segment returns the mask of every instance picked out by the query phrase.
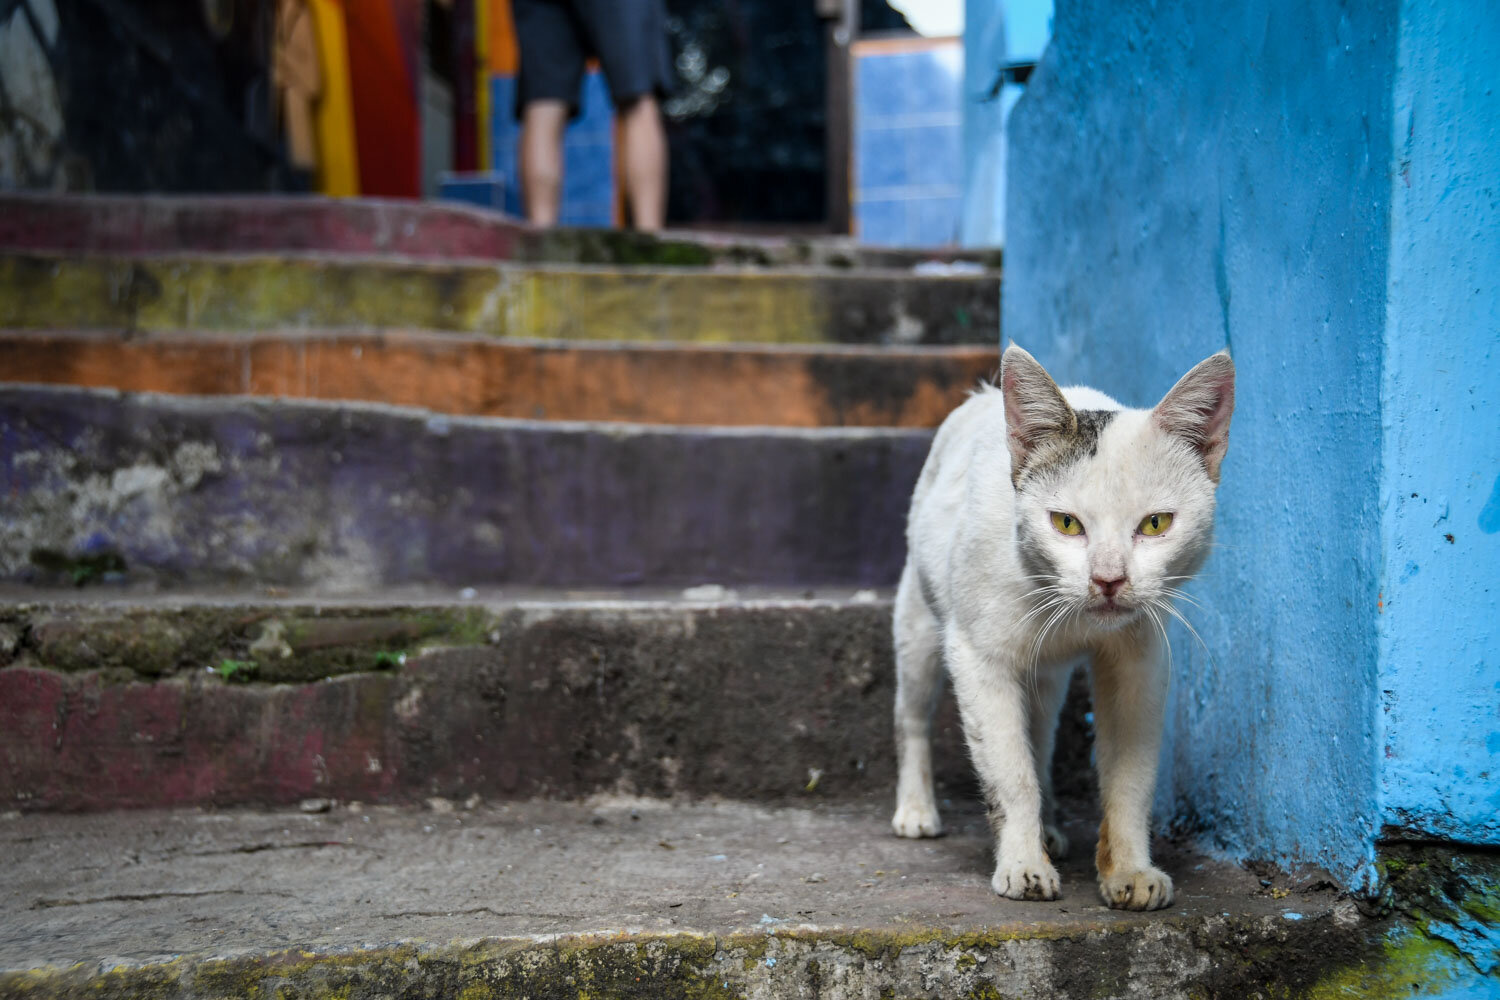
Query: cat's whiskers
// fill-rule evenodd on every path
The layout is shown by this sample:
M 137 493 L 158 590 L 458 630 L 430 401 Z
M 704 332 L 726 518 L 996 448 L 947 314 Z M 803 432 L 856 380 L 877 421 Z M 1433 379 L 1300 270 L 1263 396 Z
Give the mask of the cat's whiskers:
M 1040 699 L 1040 691 L 1037 681 L 1041 655 L 1048 633 L 1056 626 L 1079 611 L 1082 606 L 1071 600 L 1063 600 L 1058 603 L 1052 613 L 1037 631 L 1029 647 L 1025 671 L 1027 695 L 1035 705 Z
M 1067 599 L 1061 595 L 1055 595 L 1039 603 L 1030 609 L 1017 621 L 1017 625 L 1024 625 L 1034 618 L 1059 606 L 1067 603 Z
M 1161 636 L 1167 657 L 1167 663 L 1168 677 L 1170 678 L 1172 672 L 1173 658 L 1170 638 L 1157 610 L 1155 601 L 1150 601 L 1143 605 L 1143 609 L 1155 626 Z
M 1069 611 L 1068 602 L 1060 598 L 1049 603 L 1048 608 L 1050 614 L 1038 629 L 1029 648 L 1023 671 L 1024 685 L 1030 704 L 1034 705 L 1040 703 L 1040 687 L 1038 679 L 1040 655 L 1049 628 Z M 1021 625 L 1032 616 L 1028 615 Z
M 1160 592 L 1170 599 L 1181 600 L 1200 610 L 1206 610 L 1201 602 L 1195 597 L 1177 588 L 1167 587 L 1163 587 Z
M 1171 600 L 1182 600 L 1201 612 L 1207 612 L 1211 610 L 1207 604 L 1199 600 L 1195 595 L 1191 595 L 1179 588 L 1171 587 L 1163 587 L 1162 592 Z M 1179 612 L 1179 616 L 1188 627 L 1192 627 Z M 1202 645 L 1202 638 L 1198 640 Z
M 1039 595 L 1043 596 L 1016 621 L 1018 627 L 1024 626 L 1035 618 L 1056 608 L 1069 600 L 1068 596 L 1063 590 L 1057 577 L 1044 577 L 1032 576 L 1027 579 L 1050 579 L 1054 582 L 1035 588 L 1022 597 L 1023 603 Z
M 1158 599 L 1154 603 L 1160 609 L 1171 615 L 1187 629 L 1202 648 L 1205 654 L 1211 658 L 1212 654 L 1203 638 L 1192 624 L 1170 601 Z
M 1017 625 L 1024 625 L 1045 613 L 1054 613 L 1072 603 L 1072 599 L 1068 595 L 1058 592 L 1028 611 L 1018 620 Z M 1033 636 L 1034 641 L 1048 626 L 1044 623 Z M 1050 617 L 1045 622 L 1051 622 Z
M 1057 595 L 1062 593 L 1062 587 L 1055 583 L 1035 588 L 1020 597 L 1021 602 L 1027 601 L 1039 595 Z
M 1046 580 L 1050 581 L 1034 588 L 1022 595 L 1019 599 L 1023 604 L 1040 595 L 1061 595 L 1062 591 L 1060 578 L 1053 576 L 1048 577 L 1038 576 L 1029 576 L 1025 578 L 1032 581 L 1041 580 Z

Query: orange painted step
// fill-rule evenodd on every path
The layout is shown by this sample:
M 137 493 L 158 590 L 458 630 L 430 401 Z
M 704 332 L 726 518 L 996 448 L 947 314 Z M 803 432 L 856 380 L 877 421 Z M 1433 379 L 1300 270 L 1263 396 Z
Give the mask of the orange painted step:
M 490 337 L 420 332 L 123 335 L 97 332 L 0 331 L 0 380 L 190 395 L 250 395 L 381 402 L 455 414 L 514 418 L 730 426 L 844 426 L 935 427 L 981 379 L 995 375 L 999 349 L 979 346 L 899 348 L 618 344 L 498 341 Z

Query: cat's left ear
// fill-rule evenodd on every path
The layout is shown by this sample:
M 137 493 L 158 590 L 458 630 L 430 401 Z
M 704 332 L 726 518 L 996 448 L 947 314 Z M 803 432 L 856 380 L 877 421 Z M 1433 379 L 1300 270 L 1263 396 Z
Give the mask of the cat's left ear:
M 1153 410 L 1153 418 L 1158 427 L 1190 442 L 1202 457 L 1206 471 L 1214 483 L 1219 483 L 1221 463 L 1227 450 L 1229 424 L 1234 406 L 1235 367 L 1227 351 L 1222 351 L 1199 363 L 1176 384 Z

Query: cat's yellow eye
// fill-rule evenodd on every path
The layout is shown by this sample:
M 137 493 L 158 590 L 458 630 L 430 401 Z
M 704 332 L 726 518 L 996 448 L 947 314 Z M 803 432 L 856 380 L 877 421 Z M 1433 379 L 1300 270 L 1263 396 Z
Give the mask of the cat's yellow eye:
M 1157 513 L 1148 516 L 1141 521 L 1138 527 L 1139 533 L 1145 536 L 1156 536 L 1165 532 L 1172 522 L 1174 516 L 1169 513 Z
M 1074 536 L 1082 534 L 1083 530 L 1081 523 L 1070 514 L 1054 512 L 1050 515 L 1052 524 L 1061 534 Z

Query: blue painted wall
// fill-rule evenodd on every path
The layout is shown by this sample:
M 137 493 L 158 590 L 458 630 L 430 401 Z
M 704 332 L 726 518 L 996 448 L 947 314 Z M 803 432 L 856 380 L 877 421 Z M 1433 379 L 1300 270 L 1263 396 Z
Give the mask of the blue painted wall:
M 1392 82 L 1398 22 L 1396 0 L 1346 5 L 1302 0 L 1164 0 L 1156 4 L 1063 0 L 1055 12 L 1053 42 L 1011 117 L 1004 331 L 1066 380 L 1093 384 L 1135 405 L 1152 405 L 1192 363 L 1228 344 L 1239 368 L 1239 396 L 1220 496 L 1219 546 L 1194 590 L 1207 609 L 1191 612 L 1207 649 L 1179 630 L 1175 637 L 1174 689 L 1158 806 L 1163 820 L 1196 825 L 1210 842 L 1234 855 L 1320 863 L 1355 885 L 1367 883 L 1377 827 L 1377 618 L 1381 581 L 1381 350 L 1385 328 Z
M 1492 3 L 1404 2 L 1395 85 L 1390 256 L 1383 406 L 1387 415 L 1382 502 L 1385 541 L 1379 684 L 1383 729 L 1380 794 L 1383 822 L 1415 836 L 1500 843 L 1500 450 L 1500 99 L 1500 12 Z
M 1239 397 L 1221 491 L 1220 544 L 1195 590 L 1206 608 L 1192 612 L 1205 644 L 1178 632 L 1172 709 L 1158 805 L 1163 821 L 1190 825 L 1231 855 L 1323 864 L 1357 888 L 1371 885 L 1374 840 L 1382 834 L 1500 844 L 1500 281 L 1500 20 L 1485 2 L 1287 0 L 1118 4 L 1072 0 L 1059 4 L 1049 53 L 1011 117 L 1004 330 L 1067 379 L 1096 385 L 1138 405 L 1151 405 L 1187 365 L 1227 344 L 1239 367 Z

